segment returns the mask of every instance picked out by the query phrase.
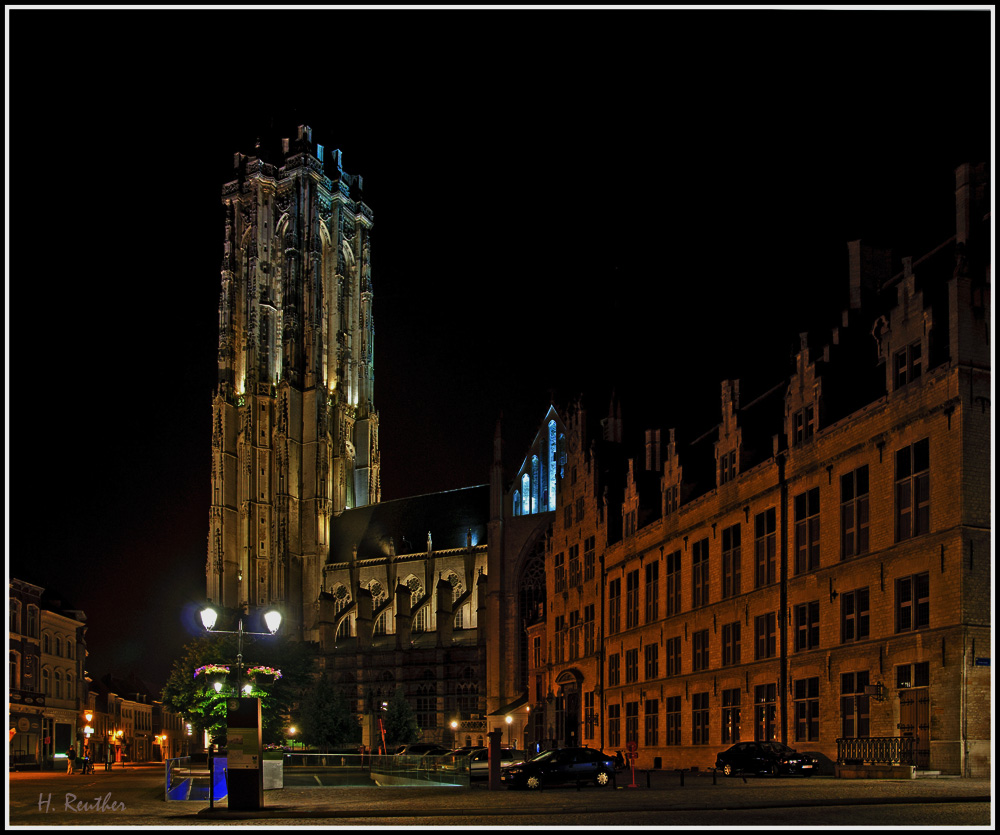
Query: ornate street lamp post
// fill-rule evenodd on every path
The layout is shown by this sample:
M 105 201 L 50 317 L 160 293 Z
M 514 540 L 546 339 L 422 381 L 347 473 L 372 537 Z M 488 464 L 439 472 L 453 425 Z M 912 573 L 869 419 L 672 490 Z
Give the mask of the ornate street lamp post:
M 217 612 L 209 606 L 201 611 L 202 624 L 210 634 L 237 634 L 237 660 L 236 697 L 227 699 L 227 760 L 229 809 L 254 810 L 263 808 L 263 776 L 260 698 L 250 698 L 251 686 L 243 687 L 243 635 L 274 635 L 280 626 L 281 616 L 275 609 L 264 613 L 264 619 L 268 632 L 251 632 L 244 629 L 245 608 L 239 613 L 236 630 L 216 630 Z M 210 752 L 210 800 L 214 805 L 214 766 Z M 215 688 L 218 693 L 221 689 L 221 685 Z
M 280 627 L 281 615 L 277 610 L 270 610 L 264 614 L 264 620 L 269 632 L 251 632 L 244 629 L 244 621 L 245 611 L 241 611 L 238 620 L 237 630 L 218 630 L 214 628 L 218 616 L 216 610 L 209 606 L 201 611 L 202 622 L 207 631 L 213 634 L 237 634 L 237 675 L 236 688 L 238 692 L 243 689 L 242 676 L 243 635 L 274 635 Z

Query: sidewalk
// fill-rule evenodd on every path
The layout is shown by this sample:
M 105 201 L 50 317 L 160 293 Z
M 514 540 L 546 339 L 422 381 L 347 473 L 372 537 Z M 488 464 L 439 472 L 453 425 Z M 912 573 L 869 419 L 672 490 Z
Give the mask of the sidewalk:
M 985 802 L 991 799 L 990 781 L 949 778 L 930 780 L 847 780 L 821 777 L 801 778 L 727 778 L 720 775 L 714 783 L 711 773 L 685 774 L 683 787 L 676 772 L 636 772 L 635 789 L 630 774 L 620 776 L 616 788 L 560 786 L 536 791 L 489 790 L 484 784 L 469 788 L 439 787 L 413 787 L 394 790 L 375 788 L 290 788 L 265 792 L 264 809 L 255 811 L 230 811 L 225 801 L 197 811 L 197 818 L 218 820 L 325 819 L 448 816 L 556 815 L 615 809 L 649 811 L 760 808 L 901 803 Z
M 362 787 L 296 787 L 264 791 L 264 809 L 253 811 L 229 810 L 226 798 L 211 806 L 205 801 L 164 801 L 164 768 L 158 764 L 84 776 L 47 773 L 11 774 L 8 781 L 8 821 L 11 826 L 37 828 L 41 826 L 144 827 L 224 825 L 346 825 L 352 819 L 374 826 L 391 818 L 414 826 L 431 817 L 453 819 L 456 826 L 479 820 L 484 825 L 516 815 L 534 815 L 551 827 L 581 816 L 614 813 L 627 820 L 630 812 L 655 812 L 756 809 L 906 803 L 990 802 L 992 785 L 988 779 L 943 778 L 916 780 L 849 780 L 815 776 L 804 778 L 712 778 L 711 773 L 686 773 L 683 787 L 677 772 L 636 772 L 635 788 L 631 788 L 632 773 L 620 774 L 617 787 L 606 788 L 563 786 L 534 791 L 489 790 L 484 783 L 469 788 L 438 786 L 394 788 Z M 78 806 L 67 809 L 70 797 Z

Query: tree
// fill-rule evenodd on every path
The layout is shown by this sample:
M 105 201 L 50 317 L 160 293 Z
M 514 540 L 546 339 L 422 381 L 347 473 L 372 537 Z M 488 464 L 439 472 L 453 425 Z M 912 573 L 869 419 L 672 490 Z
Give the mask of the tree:
M 412 708 L 404 696 L 402 688 L 396 688 L 383 714 L 384 727 L 386 744 L 389 749 L 386 753 L 398 746 L 415 742 L 419 739 L 421 732 Z
M 163 704 L 186 719 L 199 735 L 207 730 L 211 738 L 223 741 L 226 727 L 226 698 L 236 688 L 237 637 L 229 634 L 215 634 L 195 639 L 184 647 L 183 655 L 175 661 L 162 694 Z M 283 675 L 272 684 L 259 684 L 253 681 L 250 695 L 261 698 L 262 738 L 265 743 L 277 743 L 283 739 L 288 716 L 294 704 L 312 684 L 310 672 L 313 651 L 309 646 L 278 635 L 261 638 L 244 637 L 244 683 L 250 682 L 245 672 L 251 666 L 264 665 L 280 669 Z M 195 676 L 195 670 L 211 664 L 229 666 L 230 672 L 224 681 L 221 693 L 215 692 L 211 674 L 207 671 Z
M 335 689 L 325 672 L 317 683 L 305 693 L 298 711 L 301 738 L 304 744 L 318 748 L 324 752 L 336 747 L 359 743 L 361 739 L 361 728 L 347 696 L 341 689 Z

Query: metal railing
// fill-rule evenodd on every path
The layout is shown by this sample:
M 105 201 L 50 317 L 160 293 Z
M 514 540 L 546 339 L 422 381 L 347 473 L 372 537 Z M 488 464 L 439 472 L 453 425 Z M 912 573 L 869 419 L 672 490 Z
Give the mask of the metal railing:
M 210 773 L 208 760 L 203 759 L 197 760 L 189 756 L 165 760 L 165 790 L 164 799 L 168 801 L 179 800 L 208 800 L 213 796 L 211 792 L 213 777 Z M 227 761 L 225 757 L 215 757 L 212 763 L 214 775 L 214 799 L 219 800 L 227 795 L 226 778 L 226 767 Z
M 837 738 L 838 751 L 837 760 L 839 765 L 861 764 L 915 765 L 915 737 L 868 737 L 866 738 Z
M 408 783 L 412 784 L 427 783 L 445 785 L 470 786 L 469 757 L 449 754 L 439 756 L 423 755 L 407 755 L 376 755 L 371 758 L 370 772 L 374 781 L 379 782 L 379 777 L 390 778 L 397 783 Z

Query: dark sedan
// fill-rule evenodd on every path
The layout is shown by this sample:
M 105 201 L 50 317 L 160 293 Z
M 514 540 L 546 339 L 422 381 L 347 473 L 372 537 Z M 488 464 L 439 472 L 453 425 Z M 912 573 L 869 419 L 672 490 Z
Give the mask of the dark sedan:
M 780 742 L 762 742 L 751 741 L 739 743 L 717 755 L 716 766 L 727 776 L 737 773 L 751 773 L 777 777 L 782 774 L 798 774 L 807 775 L 813 773 L 818 763 L 816 759 L 800 753 Z
M 544 751 L 528 761 L 517 763 L 502 769 L 500 781 L 510 788 L 527 788 L 536 789 L 553 784 L 592 782 L 598 786 L 609 786 L 614 778 L 614 757 L 584 746 Z

